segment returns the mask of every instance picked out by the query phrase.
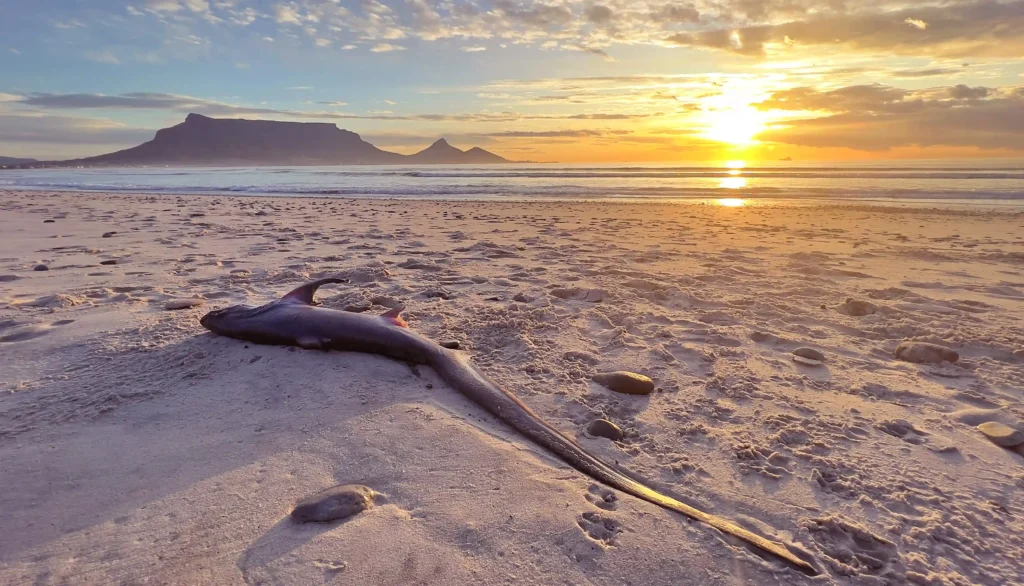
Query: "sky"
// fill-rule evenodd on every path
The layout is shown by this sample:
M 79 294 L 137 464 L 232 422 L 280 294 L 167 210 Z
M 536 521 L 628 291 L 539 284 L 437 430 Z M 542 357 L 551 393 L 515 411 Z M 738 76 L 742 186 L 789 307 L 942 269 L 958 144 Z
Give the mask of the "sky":
M 577 162 L 649 162 L 989 158 L 1024 158 L 1024 1 L 983 0 L 683 0 L 292 0 L 0 0 L 0 154 L 50 160 L 101 154 L 149 141 L 157 129 L 180 123 L 190 111 L 216 117 L 332 122 L 385 149 L 406 153 L 419 151 L 441 136 L 462 149 L 477 145 L 514 160 Z

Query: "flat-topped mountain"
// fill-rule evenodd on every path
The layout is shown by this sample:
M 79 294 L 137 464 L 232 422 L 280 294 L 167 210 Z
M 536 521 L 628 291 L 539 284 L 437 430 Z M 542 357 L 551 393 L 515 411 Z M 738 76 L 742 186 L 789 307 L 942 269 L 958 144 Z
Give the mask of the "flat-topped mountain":
M 6 166 L 9 165 L 20 165 L 32 163 L 37 162 L 35 159 L 10 157 L 0 156 L 0 165 Z
M 506 159 L 479 148 L 463 151 L 451 146 L 443 139 L 414 155 L 403 155 L 382 150 L 365 141 L 356 133 L 340 129 L 335 124 L 236 119 L 218 119 L 192 113 L 188 115 L 183 123 L 157 131 L 153 140 L 138 146 L 108 154 L 68 161 L 42 163 L 47 166 L 86 165 L 130 166 L 135 165 L 316 165 L 355 164 L 427 164 L 504 163 Z

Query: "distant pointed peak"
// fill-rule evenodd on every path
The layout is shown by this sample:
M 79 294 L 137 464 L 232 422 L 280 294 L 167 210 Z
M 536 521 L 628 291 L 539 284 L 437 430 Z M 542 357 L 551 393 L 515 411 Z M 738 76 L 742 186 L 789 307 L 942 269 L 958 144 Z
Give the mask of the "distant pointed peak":
M 448 142 L 447 142 L 445 138 L 439 138 L 438 140 L 434 142 L 431 146 L 450 146 Z
M 202 121 L 211 120 L 211 118 L 200 114 L 194 113 L 189 113 L 185 120 L 186 123 L 191 122 L 197 122 Z

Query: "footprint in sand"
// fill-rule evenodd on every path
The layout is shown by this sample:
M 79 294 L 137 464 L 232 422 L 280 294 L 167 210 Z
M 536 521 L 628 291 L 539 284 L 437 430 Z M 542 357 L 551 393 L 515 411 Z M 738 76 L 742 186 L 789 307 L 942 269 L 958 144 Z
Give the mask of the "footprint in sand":
M 577 520 L 578 525 L 587 537 L 604 547 L 613 547 L 617 546 L 617 537 L 622 531 L 622 526 L 617 520 L 597 512 L 588 511 L 583 513 Z
M 872 533 L 866 528 L 840 515 L 833 515 L 824 517 L 804 519 L 801 523 L 809 531 L 824 555 L 824 560 L 837 574 L 852 577 L 861 575 L 890 576 L 897 579 L 899 568 L 894 566 L 898 564 L 899 558 L 898 548 L 896 544 Z
M 51 324 L 39 324 L 41 323 L 30 324 L 13 320 L 0 321 L 0 343 L 12 343 L 28 341 L 48 334 L 52 328 L 67 325 L 76 321 L 72 319 L 66 319 L 54 322 Z
M 590 502 L 600 509 L 611 511 L 616 510 L 618 506 L 618 497 L 615 492 L 600 485 L 595 484 L 591 484 L 585 497 Z

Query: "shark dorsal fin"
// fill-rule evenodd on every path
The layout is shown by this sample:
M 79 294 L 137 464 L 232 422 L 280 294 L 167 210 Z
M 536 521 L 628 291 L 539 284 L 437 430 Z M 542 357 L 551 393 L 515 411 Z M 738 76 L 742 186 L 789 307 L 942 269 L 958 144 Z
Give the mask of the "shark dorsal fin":
M 284 296 L 278 301 L 281 303 L 296 303 L 308 305 L 318 305 L 314 300 L 314 295 L 318 288 L 326 284 L 344 283 L 346 280 L 338 278 L 324 278 L 303 285 L 293 290 Z
M 406 308 L 399 306 L 388 311 L 381 315 L 382 318 L 399 327 L 408 327 L 407 323 L 403 319 L 400 314 Z

